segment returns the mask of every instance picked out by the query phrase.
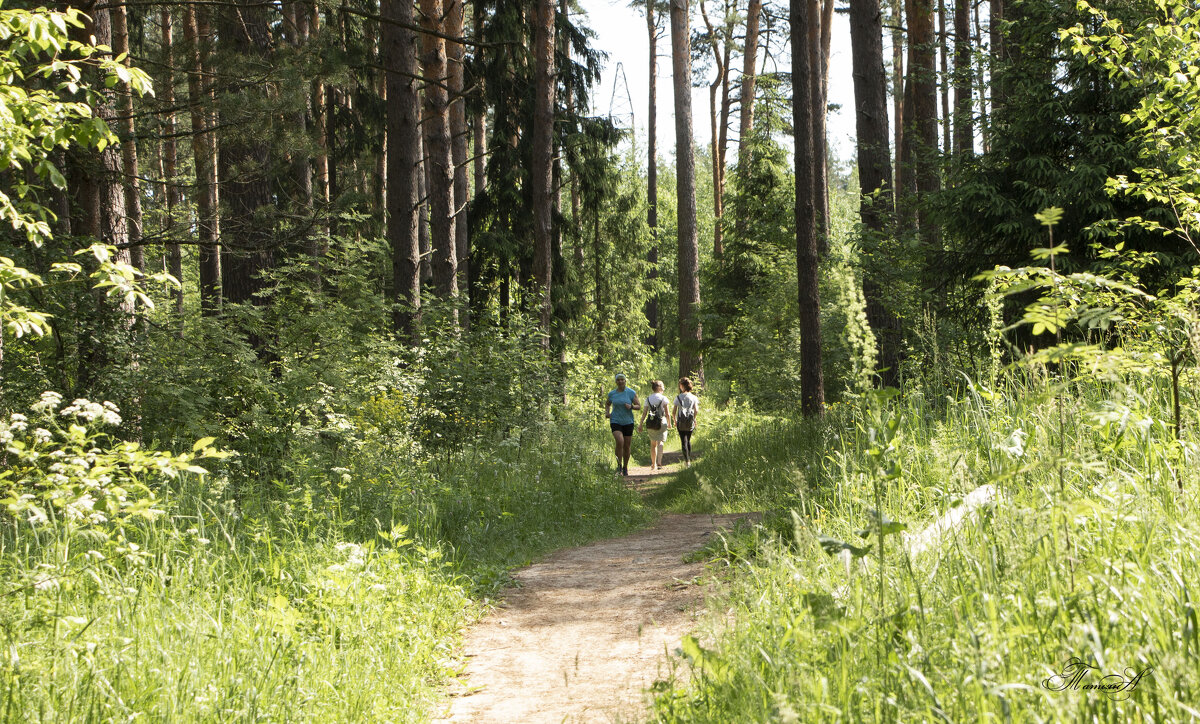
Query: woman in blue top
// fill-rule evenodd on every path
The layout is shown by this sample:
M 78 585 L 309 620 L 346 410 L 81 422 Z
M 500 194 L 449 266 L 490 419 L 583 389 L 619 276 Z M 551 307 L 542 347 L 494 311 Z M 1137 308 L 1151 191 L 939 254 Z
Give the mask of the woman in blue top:
M 616 388 L 608 393 L 605 408 L 605 417 L 610 420 L 610 426 L 615 442 L 615 451 L 620 475 L 628 475 L 628 464 L 630 456 L 635 422 L 633 411 L 642 409 L 635 389 L 627 387 L 625 374 L 618 373 L 615 378 Z

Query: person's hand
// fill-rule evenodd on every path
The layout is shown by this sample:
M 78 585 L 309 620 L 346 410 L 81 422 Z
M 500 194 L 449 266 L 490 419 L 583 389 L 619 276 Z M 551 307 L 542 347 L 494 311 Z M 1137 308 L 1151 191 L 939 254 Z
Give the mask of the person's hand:
M 631 403 L 625 403 L 625 406 L 627 410 L 632 410 L 632 406 L 633 407 Z
M 606 411 L 605 413 L 605 417 L 606 419 L 610 419 L 611 417 L 611 413 L 610 411 Z

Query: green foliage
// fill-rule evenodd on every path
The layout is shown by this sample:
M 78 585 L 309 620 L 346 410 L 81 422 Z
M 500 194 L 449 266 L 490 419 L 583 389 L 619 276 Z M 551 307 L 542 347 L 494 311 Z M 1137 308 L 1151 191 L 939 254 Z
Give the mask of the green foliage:
M 756 145 L 750 146 L 750 168 L 745 177 L 735 173 L 730 219 L 745 219 L 745 228 L 728 220 L 727 259 L 711 269 L 712 302 L 706 306 L 705 329 L 716 337 L 710 344 L 712 363 L 732 379 L 732 391 L 760 409 L 777 411 L 794 408 L 800 401 L 800 346 L 795 256 L 794 184 L 784 151 L 771 137 L 769 116 L 755 131 Z M 854 194 L 831 192 L 830 247 L 821 262 L 820 288 L 823 355 L 826 395 L 831 401 L 869 387 L 875 364 L 875 340 L 867 322 L 858 266 L 858 251 L 849 239 L 856 211 Z
M 1200 63 L 1196 50 L 1200 45 L 1200 14 L 1193 5 L 1175 0 L 1158 0 L 1150 11 L 1138 17 L 1126 18 L 1085 2 L 1078 3 L 1086 19 L 1059 32 L 1072 53 L 1105 72 L 1113 84 L 1140 99 L 1122 118 L 1137 144 L 1138 164 L 1126 172 L 1110 176 L 1105 187 L 1111 195 L 1166 207 L 1173 213 L 1169 224 L 1155 218 L 1135 216 L 1115 220 L 1111 226 L 1130 235 L 1141 229 L 1175 237 L 1195 248 L 1193 235 L 1200 227 L 1200 120 L 1195 112 L 1200 106 Z
M 0 175 L 0 225 L 9 227 L 30 246 L 39 247 L 50 237 L 50 224 L 55 218 L 43 198 L 45 184 L 62 191 L 67 182 L 56 163 L 62 150 L 73 147 L 102 149 L 116 140 L 102 119 L 93 117 L 90 104 L 101 95 L 84 80 L 85 70 L 95 66 L 106 86 L 127 82 L 136 94 L 150 93 L 150 79 L 144 72 L 124 66 L 124 58 L 111 58 L 108 47 L 96 47 L 67 38 L 70 29 L 84 26 L 80 10 L 71 7 L 64 12 L 0 8 Z M 19 338 L 49 334 L 50 314 L 29 301 L 28 293 L 45 285 L 43 275 L 32 272 L 6 253 L 0 256 L 0 334 Z M 108 247 L 95 246 L 78 254 L 90 253 L 99 265 L 89 275 L 99 288 L 108 288 L 108 294 L 149 301 L 132 283 L 140 276 L 127 265 L 115 263 Z M 62 276 L 79 275 L 83 268 L 76 263 L 49 263 L 47 272 Z
M 203 475 L 207 472 L 193 461 L 199 457 L 223 457 L 211 445 L 214 438 L 204 438 L 194 445 L 193 452 L 176 455 L 142 449 L 138 443 L 113 441 L 99 429 L 121 424 L 118 408 L 111 403 L 94 403 L 80 398 L 65 406 L 59 394 L 46 391 L 30 410 L 32 417 L 13 412 L 7 422 L 0 422 L 0 441 L 5 447 L 6 468 L 0 472 L 0 500 L 10 517 L 7 523 L 18 528 L 61 530 L 72 533 L 85 528 L 93 539 L 107 540 L 110 527 L 119 531 L 126 522 L 140 518 L 152 519 L 161 514 L 153 487 L 186 473 Z
M 1197 489 L 1195 405 L 1189 403 L 1180 458 L 1171 426 L 1170 387 L 1161 380 L 1134 376 L 1125 390 L 1080 378 L 1064 389 L 1051 385 L 1043 367 L 1010 371 L 998 385 L 934 407 L 919 394 L 875 406 L 839 407 L 823 421 L 755 421 L 715 447 L 693 470 L 734 510 L 773 501 L 785 508 L 727 547 L 744 553 L 728 561 L 738 572 L 732 593 L 714 604 L 711 655 L 727 666 L 721 676 L 692 676 L 689 685 L 658 685 L 656 721 L 975 720 L 988 717 L 1044 720 L 1111 719 L 1188 720 L 1200 685 L 1195 664 L 1200 651 L 1190 627 L 1178 625 L 1190 615 L 1191 580 L 1200 574 L 1200 528 L 1189 511 Z M 1128 697 L 1099 697 L 1084 691 L 1050 691 L 1040 684 L 1058 673 L 1073 655 L 1096 663 L 1099 675 L 1152 669 Z M 891 519 L 904 520 L 911 532 L 958 506 L 966 494 L 987 481 L 999 487 L 1000 497 L 920 556 L 906 555 L 907 532 Z M 1059 399 L 1066 409 L 1064 447 L 1054 413 Z M 887 533 L 888 554 L 880 565 L 878 532 Z M 872 536 L 870 553 L 854 536 L 862 528 Z M 1066 487 L 1059 489 L 1058 466 L 1066 468 Z M 895 423 L 890 443 L 878 434 Z M 847 562 L 829 557 L 845 549 Z
M 136 93 L 150 93 L 150 79 L 144 72 L 123 66 L 124 57 L 114 58 L 106 54 L 109 48 L 92 46 L 68 38 L 69 29 L 83 27 L 83 13 L 74 7 L 63 11 L 0 8 L 0 172 L 10 172 L 11 191 L 0 187 L 0 221 L 25 236 L 28 242 L 36 244 L 49 235 L 50 212 L 38 199 L 39 188 L 32 179 L 63 190 L 67 182 L 55 162 L 53 152 L 73 146 L 104 148 L 115 140 L 103 120 L 92 116 L 90 102 L 100 95 L 83 80 L 85 68 L 95 65 L 108 87 L 120 82 L 130 84 Z
M 1129 179 L 1138 184 L 1148 169 L 1173 166 L 1146 159 L 1144 133 L 1126 120 L 1142 114 L 1162 76 L 1155 67 L 1139 65 L 1133 75 L 1155 79 L 1137 82 L 1104 68 L 1079 45 L 1081 38 L 1110 36 L 1100 16 L 1105 13 L 1134 27 L 1153 22 L 1156 13 L 1153 2 L 1078 4 L 1073 0 L 1023 0 L 1006 8 L 1004 31 L 1007 59 L 997 63 L 992 77 L 997 103 L 989 134 L 990 152 L 962 163 L 944 196 L 943 227 L 953 250 L 949 260 L 962 281 L 998 264 L 1013 266 L 1022 264 L 1032 249 L 1042 246 L 1039 226 L 1032 216 L 1039 210 L 1058 203 L 1064 210 L 1055 235 L 1081 253 L 1071 260 L 1076 268 L 1086 268 L 1099 261 L 1090 248 L 1097 243 L 1114 244 L 1117 232 L 1127 249 L 1156 254 L 1160 264 L 1143 270 L 1144 283 L 1154 289 L 1169 284 L 1190 266 L 1192 249 L 1154 229 L 1173 224 L 1175 215 L 1164 195 L 1108 192 L 1109 179 L 1119 186 Z M 969 317 L 977 308 L 978 288 L 958 316 Z M 1112 219 L 1139 219 L 1145 223 L 1117 228 Z M 1074 36 L 1061 28 L 1076 28 Z

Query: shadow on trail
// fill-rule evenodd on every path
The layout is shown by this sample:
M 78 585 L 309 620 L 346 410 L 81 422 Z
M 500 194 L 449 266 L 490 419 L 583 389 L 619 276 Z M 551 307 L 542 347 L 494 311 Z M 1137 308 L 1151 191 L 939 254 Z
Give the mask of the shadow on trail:
M 629 475 L 624 478 L 624 484 L 635 490 L 645 497 L 651 495 L 669 485 L 672 477 L 685 470 L 681 452 L 664 452 L 663 459 L 664 468 L 652 471 L 648 465 L 631 465 L 629 469 Z

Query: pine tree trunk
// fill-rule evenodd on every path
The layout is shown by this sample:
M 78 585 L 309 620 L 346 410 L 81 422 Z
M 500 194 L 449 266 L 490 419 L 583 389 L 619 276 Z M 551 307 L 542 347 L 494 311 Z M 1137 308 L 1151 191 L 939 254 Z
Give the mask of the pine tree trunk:
M 84 151 L 72 155 L 69 183 L 80 216 L 72 221 L 73 232 L 102 244 L 118 247 L 114 261 L 130 263 L 129 248 L 123 248 L 128 242 L 121 150 L 119 145 L 109 145 L 99 152 Z M 131 327 L 133 308 L 123 300 L 114 308 L 102 290 L 92 290 L 96 303 L 96 312 L 78 318 L 80 337 L 74 388 L 85 391 L 107 370 L 121 364 L 114 359 L 114 353 L 128 351 L 129 347 L 113 348 L 114 317 L 120 331 L 126 331 Z M 71 39 L 100 46 L 113 47 L 113 9 L 89 2 L 75 6 L 85 14 L 84 27 L 71 29 Z M 112 128 L 117 126 L 116 93 L 102 84 L 98 76 L 92 79 L 98 92 L 91 100 L 93 115 Z
M 892 44 L 892 71 L 893 123 L 895 161 L 894 168 L 895 202 L 898 206 L 901 191 L 904 187 L 902 171 L 903 167 L 901 156 L 904 147 L 903 136 L 905 127 L 904 106 L 904 59 L 903 0 L 891 0 Z
M 223 135 L 218 160 L 227 210 L 222 229 L 221 265 L 223 299 L 231 303 L 263 303 L 259 294 L 266 286 L 261 274 L 274 266 L 274 252 L 270 226 L 262 217 L 273 209 L 272 190 L 267 174 L 270 158 L 270 145 L 260 136 L 263 119 L 247 112 L 241 116 L 231 115 L 224 120 L 232 128 Z M 238 7 L 222 12 L 221 39 L 234 54 L 266 63 L 272 50 L 270 27 L 264 8 L 247 0 L 239 0 Z M 231 97 L 246 100 L 224 104 L 226 108 L 252 108 L 258 106 L 256 95 L 265 92 L 258 87 L 244 86 L 229 93 Z M 254 346 L 261 346 L 261 339 Z
M 220 307 L 221 270 L 217 231 L 217 175 L 208 107 L 209 93 L 207 88 L 199 21 L 195 5 L 188 4 L 185 10 L 184 34 L 189 56 L 188 82 L 192 137 L 193 157 L 197 180 L 197 187 L 195 195 L 199 252 L 199 289 L 202 314 L 213 315 Z
M 713 187 L 714 224 L 713 237 L 713 257 L 719 262 L 723 256 L 723 236 L 721 227 L 722 211 L 721 177 L 722 171 L 718 124 L 719 106 L 718 102 L 719 92 L 724 84 L 727 69 L 718 36 L 708 16 L 704 0 L 700 0 L 699 6 L 707 31 L 710 49 L 716 68 L 716 76 L 709 87 L 710 105 L 709 109 L 710 125 L 711 168 Z
M 887 79 L 883 61 L 882 22 L 880 0 L 850 0 L 850 23 L 856 114 L 856 140 L 860 185 L 863 193 L 860 205 L 860 213 L 864 227 L 877 235 L 885 234 L 893 206 L 891 188 L 892 171 L 890 158 L 887 97 Z M 883 286 L 876 277 L 876 270 L 884 261 L 879 259 L 867 259 L 863 285 L 868 322 L 875 336 L 879 353 L 878 366 L 884 386 L 896 386 L 900 356 L 901 331 L 899 318 L 887 308 L 884 299 Z
M 429 182 L 429 205 L 431 240 L 433 248 L 433 278 L 435 291 L 444 301 L 455 302 L 458 296 L 457 277 L 457 253 L 455 224 L 454 167 L 452 149 L 447 87 L 448 76 L 446 42 L 441 38 L 426 32 L 423 36 L 422 74 L 425 80 L 424 95 L 425 120 L 424 125 L 425 152 Z M 425 30 L 445 34 L 443 0 L 420 0 L 421 24 Z M 450 309 L 451 326 L 457 327 L 457 310 Z
M 556 83 L 555 78 L 555 23 L 556 9 L 554 0 L 537 0 L 534 25 L 535 87 L 532 144 L 533 164 L 531 170 L 533 205 L 534 258 L 533 273 L 538 295 L 544 344 L 548 348 L 552 312 L 553 256 L 552 252 L 553 240 L 552 212 L 553 196 L 553 127 Z
M 420 256 L 420 277 L 423 284 L 431 284 L 433 277 L 429 216 L 429 160 L 425 151 L 424 133 L 419 140 L 418 155 L 419 163 L 416 171 L 418 188 L 418 240 Z M 421 119 L 420 128 L 424 128 L 425 118 L 423 109 L 418 109 L 418 114 Z
M 1006 57 L 1002 29 L 1002 25 L 1006 17 L 1006 0 L 989 0 L 989 20 L 991 75 L 990 79 L 991 103 L 991 111 L 994 120 L 998 108 L 1003 105 L 1005 93 L 1002 80 L 997 72 L 997 68 Z
M 990 127 L 988 117 L 988 109 L 986 89 L 985 67 L 981 59 L 976 65 L 975 70 L 976 74 L 975 78 L 978 89 L 979 107 L 979 119 L 982 151 L 987 154 L 990 150 Z M 979 11 L 979 4 L 975 3 L 973 8 L 974 32 L 974 45 L 977 49 L 982 47 L 982 32 Z
M 726 186 L 728 137 L 729 119 L 731 102 L 730 93 L 730 73 L 732 54 L 732 42 L 729 37 L 733 29 L 727 25 L 721 68 L 721 98 L 716 149 L 718 176 L 714 196 L 717 201 L 717 213 L 714 224 L 715 240 L 720 241 L 720 245 L 714 244 L 714 255 L 719 262 L 724 256 L 724 198 Z M 733 9 L 727 3 L 726 10 L 726 18 L 732 15 Z M 720 254 L 716 254 L 719 248 Z
M 174 238 L 175 230 L 174 215 L 179 204 L 179 195 L 177 175 L 178 155 L 176 139 L 176 125 L 174 75 L 175 56 L 173 19 L 170 8 L 163 8 L 161 12 L 161 40 L 165 68 L 161 77 L 158 94 L 167 110 L 164 116 L 164 137 L 161 142 L 166 209 L 164 235 L 167 240 L 168 263 L 167 270 L 181 285 L 172 289 L 175 313 L 182 331 L 184 294 L 182 284 L 183 276 L 181 246 Z
M 418 174 L 420 167 L 420 96 L 418 88 L 418 37 L 410 28 L 413 23 L 413 3 L 409 0 L 385 0 L 381 9 L 384 18 L 395 22 L 382 25 L 382 52 L 387 84 L 387 230 L 393 263 L 392 302 L 397 305 L 393 317 L 394 330 L 413 346 L 420 344 L 421 283 L 418 226 Z
M 469 180 L 468 153 L 469 131 L 467 127 L 466 102 L 463 96 L 464 86 L 464 63 L 465 51 L 463 43 L 447 42 L 449 99 L 450 105 L 450 130 L 452 138 L 452 156 L 454 164 L 455 230 L 456 259 L 458 275 L 458 288 L 463 291 L 468 290 L 469 266 L 469 245 L 466 209 L 469 199 Z M 462 37 L 464 29 L 464 0 L 446 0 L 451 3 L 447 13 L 446 34 L 455 37 Z M 469 310 L 469 303 L 464 303 L 464 310 Z M 468 323 L 464 317 L 464 326 Z
M 314 192 L 316 200 L 322 208 L 322 213 L 328 217 L 331 194 L 329 165 L 329 150 L 327 110 L 328 101 L 325 85 L 321 77 L 313 78 L 312 85 L 310 111 L 313 121 L 315 135 L 316 153 L 314 160 Z M 309 8 L 309 33 L 316 37 L 320 28 L 320 14 L 318 6 L 314 3 Z M 326 240 L 332 231 L 326 221 L 322 226 Z
M 473 189 L 475 198 L 479 197 L 486 189 L 486 162 L 487 148 L 486 109 L 480 108 L 471 118 L 473 137 Z M 480 276 L 480 266 L 478 262 L 478 252 L 468 248 L 468 297 L 475 310 L 482 310 L 486 301 L 482 296 L 479 285 Z M 483 19 L 482 5 L 484 0 L 474 0 L 472 4 L 472 36 L 478 41 L 482 39 Z M 475 94 L 484 98 L 485 79 L 479 76 L 472 76 L 471 81 Z M 478 58 L 479 50 L 475 51 Z
M 829 205 L 827 175 L 827 159 L 828 153 L 826 127 L 827 113 L 827 74 L 832 20 L 833 0 L 811 0 L 808 8 L 809 26 L 808 45 L 811 51 L 810 64 L 811 71 L 810 88 L 813 152 L 811 157 L 815 194 L 815 212 L 818 253 L 822 255 L 828 251 Z
M 948 156 L 951 154 L 952 144 L 951 138 L 952 134 L 950 107 L 950 96 L 951 74 L 948 55 L 948 39 L 945 0 L 938 0 L 938 6 L 937 10 L 939 27 L 938 42 L 938 51 L 940 66 L 940 80 L 939 84 L 941 107 L 942 137 L 942 153 Z
M 971 3 L 967 0 L 955 0 L 954 19 L 955 31 L 954 54 L 954 153 L 962 158 L 973 153 L 974 146 L 974 127 L 972 109 L 972 47 L 970 39 L 971 33 Z
M 812 60 L 817 54 L 811 40 L 820 36 L 811 33 L 810 0 L 791 0 L 790 7 L 793 92 L 792 106 L 795 143 L 795 208 L 800 341 L 801 349 L 801 404 L 803 413 L 808 416 L 822 415 L 824 407 L 818 268 L 819 259 L 816 221 L 816 205 L 819 199 L 812 157 L 816 151 L 813 137 L 815 106 Z
M 938 125 L 934 22 L 931 0 L 907 0 L 906 12 L 909 32 L 909 51 L 906 93 L 910 101 L 911 117 L 906 120 L 904 159 L 912 174 L 911 182 L 917 195 L 916 212 L 921 238 L 931 247 L 936 244 L 937 234 L 930 216 L 929 198 L 939 188 L 938 165 Z
M 140 271 L 145 271 L 144 252 L 142 245 L 142 214 L 136 132 L 133 108 L 133 92 L 130 83 L 120 83 L 116 95 L 119 120 L 118 127 L 121 138 L 121 152 L 123 168 L 123 187 L 126 232 L 129 245 L 130 263 Z M 114 55 L 125 55 L 124 65 L 130 65 L 129 55 L 130 50 L 127 5 L 118 3 L 109 9 L 112 25 Z
M 678 306 L 680 359 L 679 368 L 680 376 L 695 376 L 698 380 L 703 380 L 703 364 L 700 346 L 703 334 L 697 310 L 700 302 L 697 215 L 695 189 L 695 165 L 692 130 L 691 81 L 691 58 L 687 0 L 670 0 L 673 80 L 676 132 L 677 186 L 678 294 Z
M 654 8 L 655 0 L 646 0 L 646 18 L 649 46 L 647 133 L 648 137 L 647 160 L 647 221 L 651 236 L 651 245 L 648 253 L 649 277 L 652 284 L 658 277 L 659 250 L 658 245 L 658 191 L 657 168 L 657 117 L 656 100 L 657 78 L 657 49 L 658 23 Z M 660 347 L 658 295 L 650 294 L 645 306 L 645 314 L 651 331 L 647 344 L 656 352 Z M 578 215 L 577 184 L 573 183 L 573 199 Z
M 747 12 L 742 76 L 741 81 L 741 104 L 739 126 L 738 164 L 744 173 L 748 172 L 749 164 L 748 149 L 744 146 L 753 128 L 758 43 L 760 23 L 762 12 L 762 0 L 750 0 Z

